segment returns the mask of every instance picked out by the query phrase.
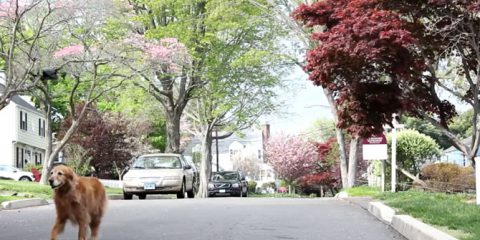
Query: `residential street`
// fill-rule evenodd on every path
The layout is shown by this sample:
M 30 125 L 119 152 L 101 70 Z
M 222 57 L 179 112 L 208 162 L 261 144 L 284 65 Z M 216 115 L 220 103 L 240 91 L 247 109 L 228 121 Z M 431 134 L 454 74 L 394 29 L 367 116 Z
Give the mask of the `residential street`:
M 398 233 L 372 216 L 366 210 L 339 199 L 284 199 L 261 198 L 213 198 L 208 199 L 149 199 L 140 201 L 136 199 L 130 201 L 118 200 L 109 201 L 109 208 L 102 224 L 100 234 L 100 240 L 116 240 L 127 239 L 156 240 L 160 239 L 187 240 L 195 239 L 204 240 L 215 240 L 296 239 L 307 240 L 330 239 L 374 240 L 403 239 Z M 55 215 L 54 205 L 6 211 L 0 211 L 0 240 L 17 240 L 48 239 Z M 76 239 L 76 228 L 69 224 L 59 239 Z

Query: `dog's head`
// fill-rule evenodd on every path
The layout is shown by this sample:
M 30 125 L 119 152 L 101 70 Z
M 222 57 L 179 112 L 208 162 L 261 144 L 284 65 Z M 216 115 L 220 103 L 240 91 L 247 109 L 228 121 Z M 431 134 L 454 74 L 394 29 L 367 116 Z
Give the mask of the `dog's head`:
M 59 166 L 54 167 L 50 173 L 49 182 L 52 189 L 56 189 L 66 185 L 66 184 L 70 184 L 74 181 L 76 176 L 74 172 L 68 167 L 63 165 L 59 165 Z

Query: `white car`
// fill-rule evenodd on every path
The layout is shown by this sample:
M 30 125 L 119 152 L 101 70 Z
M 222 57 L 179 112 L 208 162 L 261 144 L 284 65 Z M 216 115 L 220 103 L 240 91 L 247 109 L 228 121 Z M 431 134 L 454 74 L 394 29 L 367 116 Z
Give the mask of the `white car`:
M 11 179 L 19 181 L 32 181 L 35 179 L 33 173 L 20 170 L 14 167 L 7 165 L 0 165 L 0 179 Z
M 193 168 L 185 160 L 182 155 L 178 154 L 160 153 L 158 154 L 152 154 L 142 155 L 134 161 L 132 166 L 123 178 L 123 191 L 124 199 L 132 199 L 132 195 L 138 195 L 139 199 L 145 199 L 148 194 L 176 194 L 178 198 L 185 198 L 186 194 L 189 198 L 193 198 L 195 193 L 195 184 L 196 180 Z

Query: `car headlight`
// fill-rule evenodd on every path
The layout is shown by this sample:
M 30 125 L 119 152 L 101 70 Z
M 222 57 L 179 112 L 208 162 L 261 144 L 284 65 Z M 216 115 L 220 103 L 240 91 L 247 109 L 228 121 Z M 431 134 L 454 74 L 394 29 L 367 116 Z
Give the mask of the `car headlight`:
M 180 177 L 178 176 L 167 176 L 163 177 L 163 180 L 180 180 Z
M 239 186 L 239 184 L 237 183 L 233 183 L 232 186 L 234 188 L 238 188 Z
M 208 186 L 207 184 L 208 189 L 213 189 L 214 188 L 214 184 L 212 183 L 208 183 Z

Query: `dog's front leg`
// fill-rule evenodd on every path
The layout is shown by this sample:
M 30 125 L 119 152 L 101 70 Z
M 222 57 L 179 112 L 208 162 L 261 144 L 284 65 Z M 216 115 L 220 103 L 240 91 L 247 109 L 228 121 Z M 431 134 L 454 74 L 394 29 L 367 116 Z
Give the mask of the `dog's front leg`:
M 80 223 L 79 225 L 78 240 L 87 240 L 86 235 L 87 237 L 87 224 L 83 223 Z
M 56 240 L 58 234 L 63 232 L 66 221 L 66 218 L 58 218 L 57 216 L 56 222 L 52 230 L 51 235 L 51 240 Z

